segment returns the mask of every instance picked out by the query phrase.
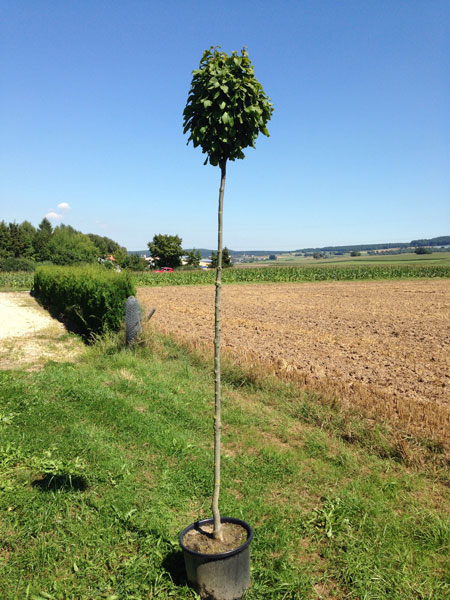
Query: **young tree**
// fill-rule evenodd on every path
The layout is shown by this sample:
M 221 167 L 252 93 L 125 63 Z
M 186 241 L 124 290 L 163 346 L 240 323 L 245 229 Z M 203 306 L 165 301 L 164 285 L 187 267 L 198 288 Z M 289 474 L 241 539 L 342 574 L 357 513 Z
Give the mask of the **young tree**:
M 184 133 L 189 132 L 188 144 L 191 140 L 195 148 L 199 146 L 207 156 L 204 164 L 209 163 L 214 166 L 220 166 L 221 174 L 218 214 L 218 240 L 215 305 L 214 365 L 215 379 L 214 454 L 214 488 L 212 506 L 214 522 L 214 538 L 222 539 L 219 505 L 220 479 L 221 396 L 220 379 L 220 310 L 221 296 L 223 205 L 227 160 L 244 159 L 243 149 L 254 146 L 256 138 L 260 132 L 268 136 L 267 124 L 273 112 L 273 106 L 254 74 L 254 70 L 245 47 L 239 55 L 235 50 L 230 56 L 216 48 L 211 47 L 203 53 L 199 68 L 193 71 L 193 76 L 186 106 L 183 113 L 184 119 Z
M 148 243 L 149 250 L 157 266 L 162 267 L 170 267 L 174 268 L 181 265 L 181 256 L 183 255 L 182 240 L 178 235 L 155 234 L 152 242 Z

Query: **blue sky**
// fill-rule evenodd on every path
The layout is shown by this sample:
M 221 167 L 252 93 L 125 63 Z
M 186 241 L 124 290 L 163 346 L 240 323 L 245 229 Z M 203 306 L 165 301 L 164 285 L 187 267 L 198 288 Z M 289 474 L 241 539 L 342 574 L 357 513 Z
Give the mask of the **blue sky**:
M 219 44 L 226 53 L 247 46 L 256 75 L 276 108 L 269 126 L 271 138 L 259 137 L 255 148 L 247 151 L 245 160 L 229 164 L 224 209 L 224 242 L 229 248 L 286 250 L 314 246 L 399 241 L 450 234 L 450 3 L 446 0 L 394 0 L 200 1 L 0 0 L 0 219 L 20 222 L 26 219 L 37 225 L 46 214 L 79 230 L 109 236 L 131 250 L 144 249 L 155 233 L 179 234 L 185 247 L 216 247 L 219 169 L 204 165 L 202 152 L 187 145 L 182 132 L 182 117 L 193 69 L 197 68 L 204 49 Z

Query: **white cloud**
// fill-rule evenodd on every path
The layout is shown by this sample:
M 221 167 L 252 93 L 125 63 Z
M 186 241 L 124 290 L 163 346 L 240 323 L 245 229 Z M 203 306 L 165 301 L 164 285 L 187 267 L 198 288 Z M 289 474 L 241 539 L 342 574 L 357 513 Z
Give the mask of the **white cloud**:
M 62 202 L 58 204 L 57 207 L 58 208 L 64 211 L 67 211 L 71 209 L 71 206 L 66 202 Z
M 49 211 L 45 216 L 45 218 L 50 219 L 48 220 L 58 221 L 62 219 L 63 217 L 64 216 L 53 211 Z

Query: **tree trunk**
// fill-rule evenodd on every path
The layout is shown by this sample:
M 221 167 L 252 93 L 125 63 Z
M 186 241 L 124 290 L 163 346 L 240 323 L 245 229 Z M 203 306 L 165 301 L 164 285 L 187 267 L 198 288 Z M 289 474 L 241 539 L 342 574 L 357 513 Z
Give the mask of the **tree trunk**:
M 220 339 L 221 323 L 220 324 L 221 302 L 222 251 L 223 213 L 223 201 L 225 188 L 226 170 L 226 159 L 220 162 L 221 174 L 221 181 L 219 195 L 218 222 L 218 242 L 217 263 L 215 288 L 215 325 L 214 348 L 215 403 L 214 430 L 214 489 L 212 505 L 212 509 L 214 521 L 214 537 L 221 540 L 222 538 L 219 504 L 220 482 L 221 422 L 221 382 L 220 359 Z

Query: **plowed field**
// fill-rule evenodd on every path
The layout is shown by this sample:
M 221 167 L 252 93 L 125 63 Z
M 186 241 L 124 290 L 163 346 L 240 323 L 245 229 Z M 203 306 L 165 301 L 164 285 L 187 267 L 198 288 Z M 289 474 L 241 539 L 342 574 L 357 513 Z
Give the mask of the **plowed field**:
M 231 285 L 222 287 L 222 347 L 237 361 L 262 365 L 299 383 L 338 397 L 343 403 L 358 405 L 372 415 L 398 422 L 411 431 L 449 442 L 450 432 L 450 280 L 403 281 L 344 282 L 262 285 Z M 213 334 L 214 286 L 192 286 L 185 287 L 143 288 L 139 290 L 139 299 L 147 308 L 156 307 L 157 311 L 151 322 L 152 326 L 189 342 L 212 347 Z

